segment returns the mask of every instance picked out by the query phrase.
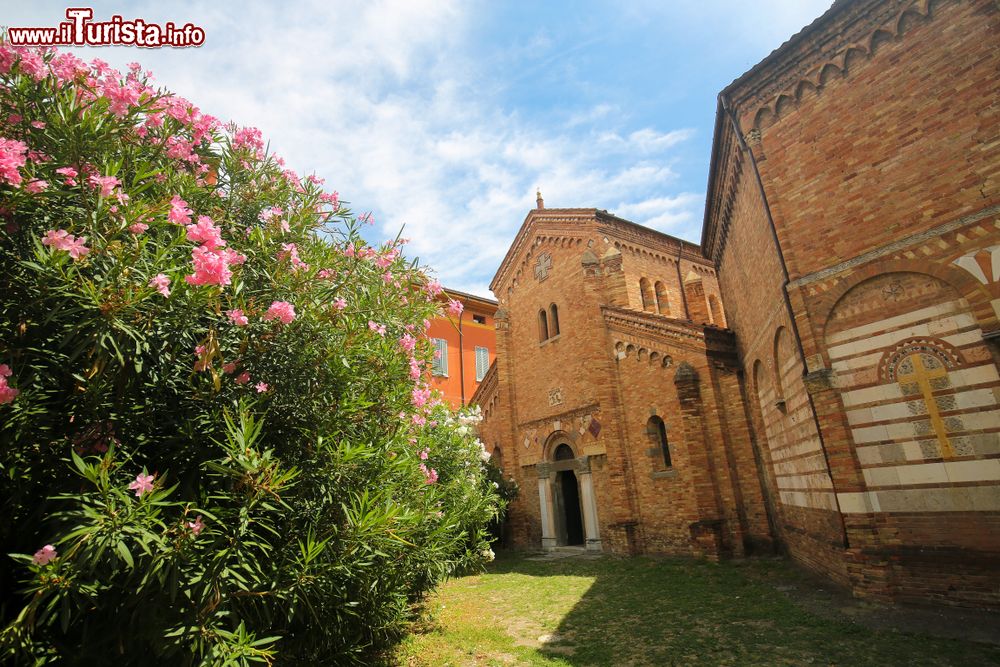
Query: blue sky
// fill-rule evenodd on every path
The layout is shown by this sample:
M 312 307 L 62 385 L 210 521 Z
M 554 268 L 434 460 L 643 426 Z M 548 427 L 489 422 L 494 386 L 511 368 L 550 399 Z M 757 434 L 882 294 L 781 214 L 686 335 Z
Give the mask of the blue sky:
M 376 222 L 369 241 L 394 237 L 401 225 L 411 242 L 409 253 L 431 267 L 448 287 L 489 296 L 488 284 L 540 187 L 548 207 L 597 207 L 691 241 L 699 240 L 717 92 L 826 10 L 831 0 L 764 0 L 751 4 L 729 0 L 642 0 L 614 2 L 449 2 L 445 0 L 317 1 L 281 2 L 94 2 L 95 20 L 116 14 L 158 22 L 195 23 L 206 30 L 206 44 L 198 49 L 145 49 L 113 47 L 77 51 L 84 57 L 98 56 L 120 68 L 134 59 L 153 71 L 157 81 L 221 119 L 259 127 L 272 146 L 300 174 L 316 173 L 358 210 L 374 210 Z M 54 25 L 63 19 L 66 3 L 6 1 L 0 19 L 5 25 Z

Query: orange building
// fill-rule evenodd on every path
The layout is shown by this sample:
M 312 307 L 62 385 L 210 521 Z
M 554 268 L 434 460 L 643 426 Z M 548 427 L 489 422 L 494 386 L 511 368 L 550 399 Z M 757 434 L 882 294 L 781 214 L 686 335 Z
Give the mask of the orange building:
M 440 354 L 436 354 L 431 375 L 431 387 L 440 390 L 454 409 L 467 405 L 495 358 L 496 342 L 494 318 L 498 305 L 497 301 L 446 288 L 440 298 L 444 301 L 457 300 L 463 304 L 463 312 L 457 316 L 445 314 L 433 320 L 427 334 Z

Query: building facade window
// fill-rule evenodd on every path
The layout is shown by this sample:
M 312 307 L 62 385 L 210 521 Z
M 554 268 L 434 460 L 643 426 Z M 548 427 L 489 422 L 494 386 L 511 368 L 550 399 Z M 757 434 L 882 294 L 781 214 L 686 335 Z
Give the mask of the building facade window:
M 662 281 L 656 281 L 654 287 L 657 309 L 657 313 L 669 316 L 670 312 L 669 299 L 667 289 Z
M 539 311 L 538 318 L 539 340 L 541 343 L 549 338 L 548 330 L 548 324 L 546 311 L 543 309 Z
M 726 326 L 720 300 L 712 293 L 708 298 L 710 313 L 714 324 L 720 327 L 724 327 Z
M 665 424 L 663 420 L 658 416 L 652 416 L 647 423 L 647 433 L 657 444 L 661 453 L 665 467 L 671 468 L 672 464 Z
M 655 299 L 655 294 L 652 286 L 648 278 L 642 277 L 639 283 L 642 309 L 645 311 L 655 312 L 656 308 Z
M 432 340 L 435 351 L 432 367 L 432 375 L 442 377 L 448 377 L 448 348 L 446 339 L 434 338 Z
M 489 348 L 476 346 L 475 351 L 476 377 L 476 382 L 481 382 L 483 378 L 489 369 L 490 364 L 489 355 Z
M 550 305 L 549 312 L 550 317 L 549 320 L 549 326 L 550 336 L 554 337 L 560 335 L 560 327 L 557 307 L 554 303 Z

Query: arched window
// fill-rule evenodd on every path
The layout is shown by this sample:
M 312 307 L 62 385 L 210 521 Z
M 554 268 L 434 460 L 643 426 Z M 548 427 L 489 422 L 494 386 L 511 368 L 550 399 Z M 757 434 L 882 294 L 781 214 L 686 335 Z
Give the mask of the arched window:
M 548 339 L 548 327 L 546 311 L 543 309 L 539 311 L 538 318 L 539 337 L 539 341 L 544 341 Z
M 714 324 L 720 327 L 724 327 L 726 326 L 720 301 L 716 295 L 710 294 L 708 298 L 711 316 Z
M 763 364 L 758 358 L 753 365 L 753 389 L 754 395 L 757 401 L 757 405 L 762 411 L 764 406 L 764 395 L 765 389 L 764 385 L 765 379 L 765 373 L 763 368 Z
M 784 367 L 792 358 L 789 335 L 784 327 L 779 327 L 776 332 L 774 341 L 773 362 L 773 381 L 775 396 L 775 407 L 784 412 L 786 408 L 786 384 L 784 375 L 785 371 Z
M 501 449 L 499 445 L 495 445 L 492 453 L 491 458 L 493 462 L 498 469 L 502 471 L 503 467 L 503 457 Z
M 649 280 L 646 277 L 641 278 L 639 283 L 642 306 L 643 310 L 653 312 L 655 311 L 655 295 Z
M 657 312 L 661 314 L 668 315 L 670 314 L 669 296 L 665 284 L 661 281 L 656 281 L 654 288 L 657 308 Z
M 566 444 L 560 444 L 555 450 L 553 458 L 557 461 L 564 460 L 570 460 L 575 458 L 572 448 Z
M 560 333 L 560 327 L 559 323 L 558 310 L 557 306 L 553 302 L 550 306 L 549 312 L 550 316 L 549 321 L 551 336 L 558 336 Z
M 665 424 L 661 417 L 653 415 L 647 422 L 647 433 L 657 445 L 662 455 L 665 467 L 672 467 L 672 464 L 667 437 Z

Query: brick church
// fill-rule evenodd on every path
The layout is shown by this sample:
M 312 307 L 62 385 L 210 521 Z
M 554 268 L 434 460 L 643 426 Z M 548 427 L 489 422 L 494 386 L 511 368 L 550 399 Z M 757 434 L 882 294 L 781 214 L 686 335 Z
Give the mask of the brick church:
M 490 286 L 498 300 L 496 358 L 472 399 L 483 408 L 482 439 L 522 491 L 510 511 L 509 540 L 522 549 L 572 546 L 620 554 L 691 554 L 715 559 L 776 550 L 866 597 L 1000 608 L 1000 1 L 837 0 L 828 11 L 719 93 L 701 246 L 688 243 L 598 210 L 537 207 L 529 212 Z

